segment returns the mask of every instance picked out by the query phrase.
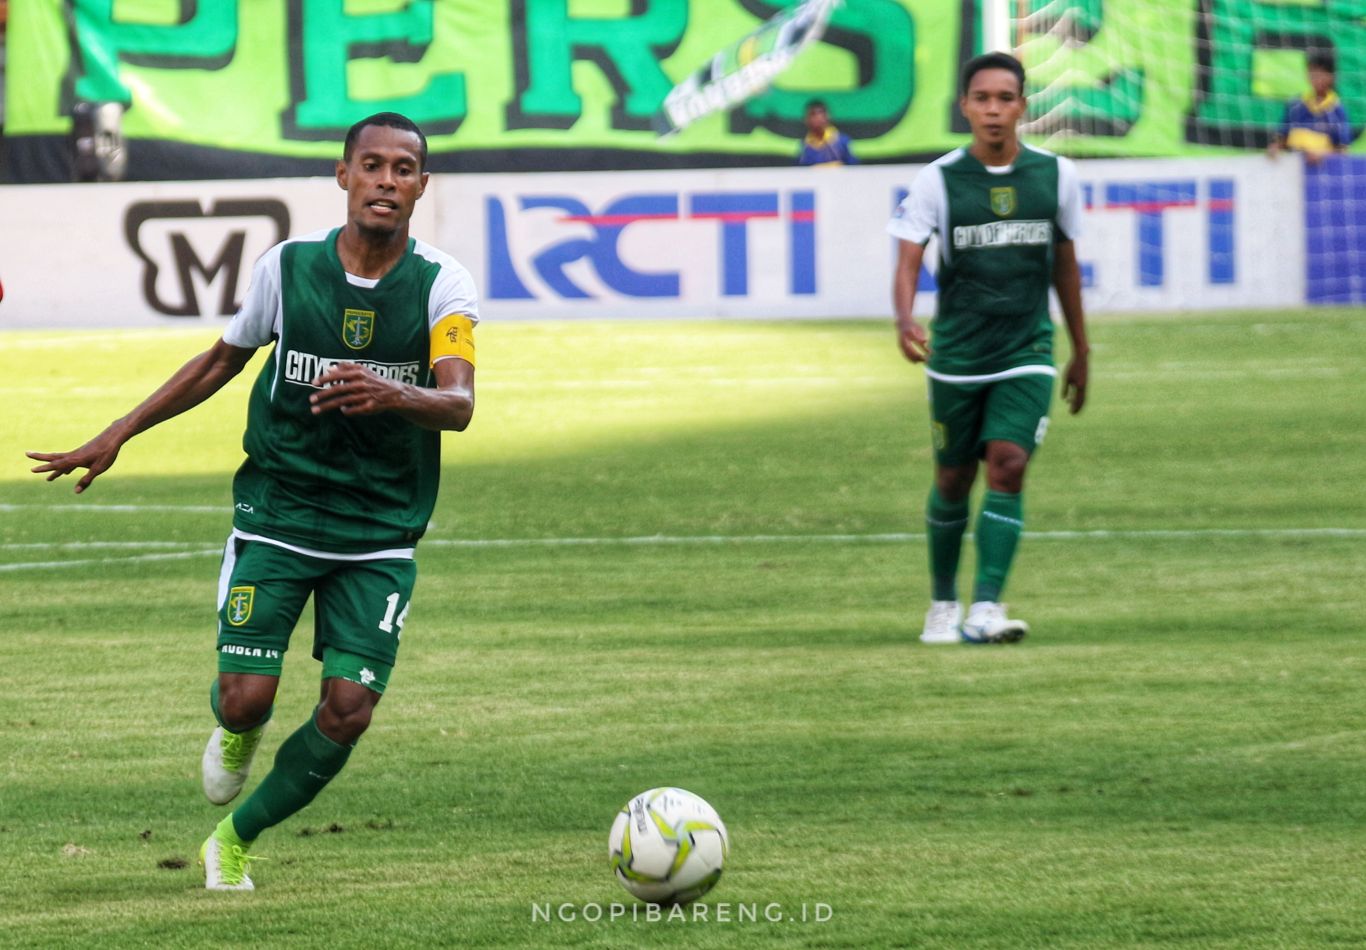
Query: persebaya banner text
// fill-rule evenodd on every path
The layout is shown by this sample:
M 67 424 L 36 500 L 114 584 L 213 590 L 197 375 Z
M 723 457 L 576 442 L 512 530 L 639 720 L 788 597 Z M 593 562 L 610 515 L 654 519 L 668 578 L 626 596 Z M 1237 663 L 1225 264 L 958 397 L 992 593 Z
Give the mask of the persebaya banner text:
M 797 0 L 79 0 L 28 0 L 10 5 L 5 178 L 18 181 L 62 181 L 72 177 L 71 116 L 79 103 L 120 103 L 130 178 L 195 178 L 327 174 L 349 124 L 374 111 L 408 113 L 428 131 L 435 171 L 556 170 L 783 164 L 794 160 L 805 102 L 822 98 L 865 162 L 928 158 L 964 142 L 966 129 L 953 104 L 961 63 L 982 49 L 981 3 L 946 0 L 848 0 L 835 12 L 820 41 L 806 48 L 769 91 L 661 140 L 650 125 L 669 91 L 713 57 Z M 1248 147 L 1275 125 L 1285 88 L 1261 92 L 1224 67 L 1274 60 L 1284 74 L 1291 59 L 1261 56 L 1266 30 L 1218 28 L 1208 55 L 1190 54 L 1213 22 L 1287 4 L 1199 0 L 1080 0 L 1070 21 L 1086 28 L 1038 66 L 1040 105 L 1062 95 L 1063 115 L 1084 119 L 1068 138 L 1068 150 L 1152 155 L 1197 153 L 1211 143 Z M 1309 25 L 1295 27 L 1362 51 L 1361 0 L 1292 4 Z M 1239 136 L 1211 136 L 1224 101 L 1258 105 L 1236 111 Z M 1344 91 L 1350 111 L 1358 103 L 1354 86 Z
M 662 142 L 650 124 L 671 89 L 725 47 L 792 4 L 759 0 L 218 0 L 33 0 L 11 5 L 8 131 L 12 164 L 30 180 L 46 177 L 23 140 L 39 136 L 46 147 L 59 146 L 76 102 L 120 102 L 132 177 L 226 176 L 325 173 L 350 123 L 377 110 L 400 110 L 428 132 L 433 170 L 480 170 L 651 167 L 794 162 L 805 103 L 823 97 L 842 128 L 864 143 L 867 157 L 888 159 L 950 147 L 958 140 L 947 113 L 958 63 L 978 48 L 976 21 L 961 4 L 932 0 L 854 0 L 837 11 L 821 43 L 809 47 L 771 90 Z M 917 49 L 934 49 L 934 59 L 917 58 Z

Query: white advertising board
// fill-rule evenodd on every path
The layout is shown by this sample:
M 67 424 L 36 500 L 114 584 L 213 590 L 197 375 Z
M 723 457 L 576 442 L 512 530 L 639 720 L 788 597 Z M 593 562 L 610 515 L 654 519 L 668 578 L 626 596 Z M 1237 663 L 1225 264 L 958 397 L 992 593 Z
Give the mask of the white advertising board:
M 56 328 L 190 326 L 196 321 L 224 325 L 245 295 L 254 261 L 278 240 L 343 223 L 346 197 L 333 178 L 167 183 L 112 183 L 0 187 L 0 278 L 5 290 L 0 306 L 0 327 Z M 414 228 L 426 233 L 435 231 L 433 206 L 426 205 L 415 216 Z
M 895 245 L 883 228 L 918 167 L 869 166 L 831 169 L 779 168 L 705 171 L 434 176 L 411 231 L 454 255 L 472 271 L 480 292 L 484 319 L 888 317 Z M 221 182 L 0 187 L 1 327 L 184 326 L 193 320 L 222 323 L 245 293 L 253 260 L 276 240 L 343 223 L 345 199 L 331 178 Z M 1229 159 L 1125 160 L 1079 162 L 1086 206 L 1085 231 L 1078 243 L 1088 306 L 1093 312 L 1299 305 L 1304 299 L 1303 183 L 1300 163 L 1253 157 Z M 933 279 L 926 273 L 916 311 L 933 312 Z

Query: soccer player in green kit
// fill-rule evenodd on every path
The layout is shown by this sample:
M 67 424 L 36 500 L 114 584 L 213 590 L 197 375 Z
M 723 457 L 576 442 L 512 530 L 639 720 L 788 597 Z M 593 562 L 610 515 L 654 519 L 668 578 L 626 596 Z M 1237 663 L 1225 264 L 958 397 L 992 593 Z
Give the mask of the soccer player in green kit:
M 252 890 L 249 849 L 260 833 L 305 807 L 342 768 L 371 719 L 392 671 L 415 580 L 414 550 L 434 507 L 438 483 L 440 430 L 464 430 L 474 409 L 474 324 L 478 321 L 475 289 L 466 269 L 437 249 L 409 237 L 409 220 L 427 184 L 425 138 L 415 124 L 396 113 L 379 113 L 350 128 L 335 178 L 347 195 L 347 219 L 343 227 L 294 238 L 272 248 L 256 263 L 246 300 L 217 343 L 184 366 L 144 402 L 81 448 L 65 453 L 29 453 L 50 480 L 84 467 L 77 494 L 113 464 L 127 439 L 204 401 L 243 369 L 259 347 L 275 344 L 251 392 L 244 443 L 247 458 L 234 478 L 234 523 L 218 581 L 218 677 L 209 693 L 217 724 L 202 758 L 204 791 L 214 804 L 225 804 L 240 793 L 272 708 L 290 634 L 310 594 L 315 599 L 314 657 L 322 661 L 322 694 L 312 717 L 281 743 L 270 772 L 204 842 L 200 853 L 209 889 Z
M 1088 352 L 1074 239 L 1079 235 L 1082 204 L 1075 166 L 1068 160 L 1020 143 L 1016 128 L 1026 109 L 1023 66 L 1012 56 L 992 52 L 969 61 L 962 73 L 960 108 L 972 128 L 972 142 L 923 168 L 887 228 L 900 242 L 892 295 L 901 350 L 910 362 L 926 364 L 936 468 L 926 510 L 933 595 L 920 640 L 929 643 L 1002 643 L 1020 640 L 1028 624 L 1008 617 L 1000 600 L 1023 527 L 1022 492 L 1026 468 L 1047 427 L 1054 377 L 1048 288 L 1055 287 L 1073 349 L 1061 389 L 1073 414 L 1083 407 L 1088 379 Z M 969 495 L 983 459 L 986 464 L 986 491 L 974 531 L 978 556 L 972 601 L 965 620 L 956 589 L 962 540 L 969 521 Z M 938 302 L 932 341 L 911 314 L 925 246 L 933 234 L 938 236 Z

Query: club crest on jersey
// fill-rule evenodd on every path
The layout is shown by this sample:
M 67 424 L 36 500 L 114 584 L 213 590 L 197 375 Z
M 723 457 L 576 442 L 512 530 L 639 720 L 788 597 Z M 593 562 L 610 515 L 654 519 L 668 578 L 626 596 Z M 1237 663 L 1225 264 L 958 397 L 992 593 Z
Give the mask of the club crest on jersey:
M 1006 187 L 994 187 L 990 189 L 990 205 L 993 212 L 999 217 L 1009 217 L 1016 211 L 1016 193 L 1014 187 Z
M 231 588 L 227 599 L 226 610 L 226 619 L 231 626 L 243 626 L 250 618 L 254 601 L 255 586 L 238 586 Z
M 941 422 L 932 422 L 932 439 L 933 447 L 938 451 L 943 451 L 947 446 L 948 442 L 948 438 L 946 426 Z
M 372 311 L 353 309 L 344 309 L 342 333 L 343 342 L 350 348 L 354 350 L 365 349 L 371 342 L 373 337 L 376 313 Z

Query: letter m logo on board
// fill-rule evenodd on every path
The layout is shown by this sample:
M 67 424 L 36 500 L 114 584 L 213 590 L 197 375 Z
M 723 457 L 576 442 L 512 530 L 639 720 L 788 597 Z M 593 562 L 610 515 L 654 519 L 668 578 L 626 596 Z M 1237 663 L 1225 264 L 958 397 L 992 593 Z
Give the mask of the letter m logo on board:
M 127 245 L 143 263 L 142 293 L 149 308 L 171 317 L 230 316 L 242 306 L 243 274 L 249 274 L 256 253 L 284 240 L 289 235 L 290 217 L 285 203 L 273 198 L 215 200 L 205 203 L 195 199 L 135 201 L 125 211 L 124 232 Z M 210 296 L 217 287 L 217 301 L 201 300 L 201 292 Z

